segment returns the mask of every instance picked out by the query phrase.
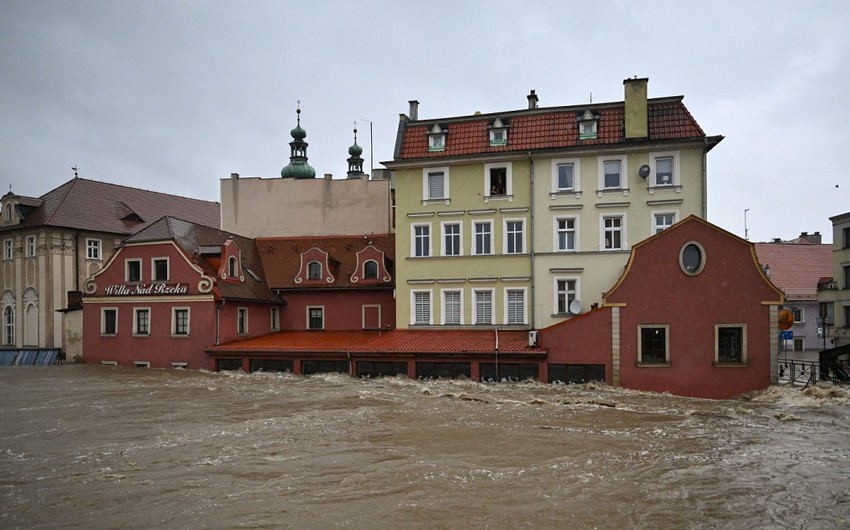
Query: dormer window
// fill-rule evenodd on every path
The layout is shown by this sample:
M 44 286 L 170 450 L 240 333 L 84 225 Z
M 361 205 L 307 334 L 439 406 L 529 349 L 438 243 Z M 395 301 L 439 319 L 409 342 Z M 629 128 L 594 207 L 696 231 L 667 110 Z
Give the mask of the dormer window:
M 233 278 L 238 277 L 238 259 L 234 256 L 230 256 L 228 262 L 228 277 Z
M 497 117 L 489 127 L 489 132 L 490 146 L 503 146 L 507 145 L 508 135 L 508 124 Z
M 308 280 L 322 280 L 322 267 L 321 263 L 317 261 L 313 261 L 308 264 Z
M 444 151 L 446 146 L 446 139 L 447 129 L 443 128 L 439 124 L 435 124 L 428 133 L 429 143 L 429 152 Z
M 12 221 L 12 203 L 10 202 L 5 205 L 4 211 L 5 209 L 4 215 L 5 221 L 10 222 Z
M 577 119 L 579 130 L 579 139 L 593 139 L 597 138 L 597 126 L 599 115 L 594 113 L 589 110 L 584 111 Z

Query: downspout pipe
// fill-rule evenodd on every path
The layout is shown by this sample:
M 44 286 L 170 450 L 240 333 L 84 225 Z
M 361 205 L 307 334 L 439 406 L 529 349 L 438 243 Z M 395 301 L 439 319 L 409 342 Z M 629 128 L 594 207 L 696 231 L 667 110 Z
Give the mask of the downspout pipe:
M 536 293 L 535 284 L 535 211 L 535 167 L 531 151 L 528 151 L 528 157 L 530 168 L 530 210 L 529 231 L 530 235 L 529 239 L 530 261 L 530 276 L 531 280 L 529 302 L 529 323 L 532 329 L 536 326 L 535 313 L 535 291 Z

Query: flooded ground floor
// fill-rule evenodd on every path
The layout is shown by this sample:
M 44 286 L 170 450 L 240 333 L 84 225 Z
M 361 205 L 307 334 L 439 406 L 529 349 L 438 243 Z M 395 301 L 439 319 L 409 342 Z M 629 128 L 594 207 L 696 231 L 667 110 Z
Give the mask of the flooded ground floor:
M 740 400 L 710 401 L 615 389 L 599 384 L 553 385 L 530 382 L 490 385 L 461 379 L 420 381 L 404 377 L 357 379 L 346 375 L 224 372 L 75 365 L 68 366 L 0 368 L 0 528 L 25 528 L 335 528 L 841 528 L 850 525 L 850 401 L 844 388 L 775 386 Z

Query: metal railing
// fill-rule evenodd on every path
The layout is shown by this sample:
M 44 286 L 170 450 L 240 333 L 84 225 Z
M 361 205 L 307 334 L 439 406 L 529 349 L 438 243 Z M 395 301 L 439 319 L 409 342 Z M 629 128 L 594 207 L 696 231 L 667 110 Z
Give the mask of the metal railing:
M 835 384 L 850 384 L 848 377 L 850 373 L 850 361 L 844 360 L 837 360 L 831 363 L 821 365 L 820 361 L 811 361 L 788 359 L 779 360 L 779 381 L 799 385 L 806 387 L 814 384 L 821 380 L 827 380 Z

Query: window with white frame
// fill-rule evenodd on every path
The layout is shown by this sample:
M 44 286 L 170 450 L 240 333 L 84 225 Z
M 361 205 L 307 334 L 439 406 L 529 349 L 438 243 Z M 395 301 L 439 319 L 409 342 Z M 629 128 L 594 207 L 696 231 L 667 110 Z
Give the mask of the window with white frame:
M 102 241 L 99 239 L 94 239 L 86 238 L 86 259 L 90 260 L 94 260 L 98 261 L 102 259 Z
M 427 257 L 431 255 L 431 249 L 430 234 L 431 224 L 415 224 L 411 226 L 413 244 L 412 255 L 415 257 Z
M 654 222 L 653 229 L 653 233 L 657 234 L 670 227 L 676 222 L 676 214 L 667 212 L 668 213 L 655 213 L 653 216 Z
M 461 231 L 461 223 L 456 222 L 442 223 L 443 235 L 443 240 L 442 255 L 447 256 L 458 256 L 462 254 Z
M 520 254 L 524 252 L 524 220 L 505 220 L 505 254 Z
M 678 185 L 680 182 L 678 152 L 662 152 L 660 153 L 651 153 L 650 157 L 651 171 L 654 176 L 652 181 L 655 187 L 660 187 Z
M 580 139 L 592 139 L 597 137 L 597 121 L 584 121 L 579 123 L 579 129 Z
M 270 308 L 270 327 L 271 331 L 280 331 L 280 308 L 275 306 Z
M 617 188 L 621 188 L 622 173 L 621 172 L 621 160 L 608 160 L 603 162 L 604 174 L 604 189 Z
M 431 317 L 431 291 L 412 291 L 412 308 L 411 312 L 412 320 L 411 324 L 416 325 L 428 325 L 432 324 Z
M 622 250 L 625 248 L 624 225 L 624 218 L 621 216 L 603 216 L 601 225 L 602 231 L 602 250 Z
M 503 146 L 507 144 L 508 140 L 508 133 L 507 124 L 497 117 L 496 119 L 489 127 L 489 134 L 490 146 Z
M 745 364 L 747 359 L 746 354 L 746 324 L 719 324 L 715 326 L 715 362 L 726 364 Z
M 559 252 L 567 252 L 577 250 L 577 241 L 576 237 L 577 231 L 577 217 L 560 217 L 555 219 L 555 249 Z
M 506 317 L 505 322 L 508 324 L 525 324 L 525 289 L 506 289 L 506 297 L 505 301 L 506 305 Z
M 237 309 L 237 323 L 236 321 L 238 335 L 248 335 L 249 326 L 248 318 L 249 317 L 248 308 L 241 307 Z
M 307 314 L 307 329 L 314 330 L 319 330 L 324 329 L 324 306 L 309 306 L 306 308 Z
M 563 163 L 556 165 L 556 191 L 575 191 L 575 163 Z
M 458 325 L 462 324 L 462 290 L 443 290 L 442 293 L 443 300 L 442 311 L 442 323 L 449 325 Z
M 26 249 L 25 253 L 26 257 L 35 257 L 36 253 L 36 237 L 31 235 L 26 237 L 26 243 L 25 247 Z
M 239 274 L 238 261 L 236 256 L 230 256 L 228 260 L 228 276 L 231 278 L 238 278 Z
M 101 308 L 101 322 L 100 331 L 101 335 L 110 336 L 115 336 L 118 332 L 117 326 L 118 322 L 118 308 Z
M 449 196 L 449 172 L 447 167 L 439 168 L 427 168 L 423 169 L 423 200 L 428 201 L 448 200 Z
M 794 306 L 791 308 L 791 312 L 794 318 L 794 323 L 805 323 L 805 309 Z
M 492 221 L 477 221 L 473 222 L 474 239 L 473 252 L 476 255 L 489 255 L 493 254 L 493 244 Z
M 669 364 L 669 344 L 668 335 L 669 327 L 666 325 L 638 325 L 638 363 L 644 365 L 650 365 L 654 364 L 665 365 Z
M 428 134 L 429 140 L 429 151 L 433 152 L 438 151 L 444 151 L 446 146 L 446 134 L 447 130 L 442 128 L 440 124 L 435 124 L 430 130 Z
M 481 324 L 486 325 L 493 324 L 493 291 L 490 289 L 486 290 L 474 290 L 475 310 L 475 319 L 474 324 Z
M 125 282 L 142 282 L 142 259 L 126 259 L 125 262 Z
M 625 154 L 620 156 L 598 157 L 598 185 L 600 190 L 618 190 L 626 187 L 627 161 Z
M 13 239 L 5 239 L 3 247 L 3 258 L 6 262 L 12 260 L 13 256 Z
M 186 307 L 176 307 L 172 309 L 172 327 L 171 334 L 175 336 L 188 336 L 190 331 L 190 309 Z
M 169 260 L 166 256 L 165 258 L 152 258 L 152 281 L 157 282 L 164 282 L 169 280 Z
M 151 312 L 150 308 L 134 308 L 133 335 L 138 336 L 150 336 L 150 328 Z
M 485 176 L 484 188 L 485 196 L 491 197 L 508 196 L 512 194 L 512 163 L 495 163 L 493 164 L 485 164 L 484 168 Z
M 576 279 L 562 278 L 555 278 L 555 313 L 563 315 L 570 313 L 569 309 L 571 302 L 577 299 L 577 286 L 578 282 Z

